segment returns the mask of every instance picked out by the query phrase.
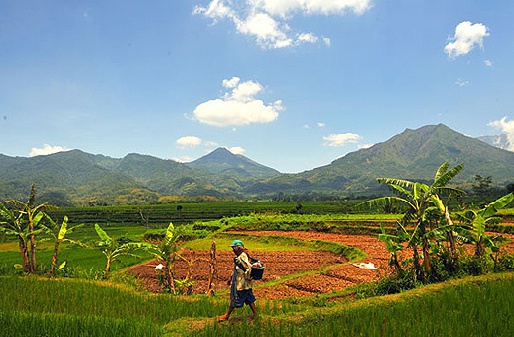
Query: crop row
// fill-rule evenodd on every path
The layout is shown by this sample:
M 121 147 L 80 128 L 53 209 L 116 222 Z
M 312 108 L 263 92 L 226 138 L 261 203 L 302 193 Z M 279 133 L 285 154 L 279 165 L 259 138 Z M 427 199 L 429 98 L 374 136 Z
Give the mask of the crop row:
M 199 203 L 187 202 L 185 203 L 178 203 L 147 205 L 128 205 L 73 207 L 64 207 L 48 212 L 54 217 L 59 219 L 67 215 L 71 224 L 83 223 L 88 224 L 100 223 L 107 224 L 150 224 L 165 224 L 171 221 L 176 224 L 189 223 L 196 221 L 206 221 L 241 215 L 248 215 L 254 213 L 263 213 L 267 212 L 285 214 L 291 213 L 302 214 L 338 214 L 348 212 L 350 204 L 321 202 L 308 202 L 304 203 L 284 202 L 208 202 Z

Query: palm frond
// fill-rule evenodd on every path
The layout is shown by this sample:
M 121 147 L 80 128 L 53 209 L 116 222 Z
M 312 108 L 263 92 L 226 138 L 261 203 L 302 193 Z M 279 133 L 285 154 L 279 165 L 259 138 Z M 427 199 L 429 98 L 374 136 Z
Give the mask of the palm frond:
M 448 170 L 449 165 L 448 162 L 444 162 L 438 169 L 436 173 L 434 178 L 434 182 L 439 180 Z
M 95 229 L 97 233 L 102 241 L 103 242 L 105 242 L 105 244 L 110 245 L 113 241 L 111 237 L 97 224 L 95 224 Z
M 414 182 L 402 179 L 392 178 L 376 178 L 376 179 L 379 183 L 383 183 L 383 184 L 400 186 L 406 188 L 412 188 L 412 187 L 414 184 Z
M 514 201 L 514 193 L 510 193 L 490 203 L 483 209 L 479 212 L 483 217 L 489 217 L 497 213 L 497 211 L 503 208 L 513 201 Z
M 437 179 L 434 182 L 431 186 L 433 188 L 439 188 L 445 186 L 462 170 L 463 166 L 463 164 L 462 163 L 457 165 L 449 170 L 448 170 L 443 174 L 439 176 L 436 174 Z
M 378 198 L 366 201 L 358 204 L 353 207 L 356 209 L 368 209 L 381 208 L 389 205 L 400 204 L 408 204 L 408 202 L 404 199 L 397 197 L 381 197 L 383 198 Z

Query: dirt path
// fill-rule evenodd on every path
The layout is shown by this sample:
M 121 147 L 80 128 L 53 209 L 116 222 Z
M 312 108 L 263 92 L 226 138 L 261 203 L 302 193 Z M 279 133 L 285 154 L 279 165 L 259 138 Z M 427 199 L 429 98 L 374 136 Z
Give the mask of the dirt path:
M 293 237 L 303 240 L 318 240 L 334 242 L 357 248 L 365 252 L 368 256 L 360 262 L 373 264 L 377 269 L 373 270 L 357 268 L 340 256 L 327 252 L 255 252 L 254 255 L 267 263 L 263 280 L 254 282 L 254 293 L 257 298 L 274 299 L 289 297 L 302 297 L 342 290 L 350 286 L 372 281 L 387 270 L 389 255 L 383 243 L 371 235 L 351 235 L 313 232 L 293 231 L 250 231 L 233 233 L 250 234 L 254 236 L 265 236 L 269 235 Z M 196 260 L 190 271 L 192 278 L 195 282 L 192 288 L 192 293 L 205 293 L 207 289 L 209 265 L 208 261 L 209 251 L 188 251 L 182 252 L 188 260 Z M 162 288 L 159 282 L 155 268 L 159 261 L 151 261 L 147 263 L 131 267 L 129 271 L 139 279 L 143 287 L 158 293 Z M 217 251 L 217 275 L 214 288 L 216 292 L 227 291 L 229 287 L 226 283 L 231 274 L 233 265 L 233 253 L 229 251 Z M 325 272 L 317 272 L 283 281 L 271 286 L 266 286 L 266 282 L 282 279 L 287 276 L 301 272 L 317 271 L 325 267 L 331 267 Z M 189 271 L 189 266 L 183 262 L 176 262 L 175 267 L 176 278 L 183 279 Z M 511 238 L 512 242 L 502 247 L 510 252 L 514 252 L 514 235 L 503 235 Z

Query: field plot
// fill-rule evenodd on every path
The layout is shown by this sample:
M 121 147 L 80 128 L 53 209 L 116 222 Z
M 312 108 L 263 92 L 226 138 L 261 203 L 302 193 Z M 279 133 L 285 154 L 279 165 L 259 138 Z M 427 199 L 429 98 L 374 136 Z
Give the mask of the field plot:
M 250 235 L 254 237 L 286 237 L 298 239 L 308 242 L 317 241 L 333 242 L 357 248 L 367 254 L 362 260 L 349 262 L 346 258 L 340 255 L 325 251 L 317 251 L 303 248 L 308 251 L 285 249 L 281 251 L 267 251 L 262 247 L 255 251 L 247 244 L 251 254 L 266 263 L 265 275 L 262 280 L 254 282 L 254 292 L 257 297 L 263 299 L 281 299 L 291 297 L 306 297 L 318 294 L 337 292 L 349 287 L 372 281 L 386 273 L 388 266 L 389 253 L 382 242 L 372 235 L 355 235 L 298 231 L 231 231 L 230 235 L 244 237 Z M 205 293 L 208 287 L 209 251 L 205 250 L 186 250 L 183 255 L 189 260 L 194 262 L 191 268 L 191 278 L 194 282 L 192 292 L 196 294 Z M 228 296 L 228 287 L 226 283 L 232 271 L 233 261 L 233 254 L 226 246 L 221 246 L 217 252 L 217 273 L 214 286 L 215 292 L 221 296 Z M 129 268 L 128 272 L 136 276 L 144 287 L 153 292 L 158 292 L 162 290 L 155 268 L 159 261 L 154 260 Z M 190 267 L 186 262 L 181 261 L 176 263 L 175 270 L 176 277 L 183 278 L 187 275 Z M 514 235 L 502 234 L 512 240 L 501 248 L 511 253 L 514 252 Z M 366 269 L 357 267 L 360 262 L 373 265 L 376 269 Z
M 296 231 L 286 231 L 282 232 L 274 231 L 231 232 L 231 235 L 274 236 L 290 237 L 307 241 L 322 241 L 333 242 L 355 247 L 365 252 L 367 257 L 363 260 L 367 263 L 373 263 L 377 268 L 376 270 L 362 269 L 356 267 L 341 255 L 325 251 L 293 251 L 289 250 L 279 251 L 252 251 L 252 247 L 247 244 L 252 255 L 260 259 L 266 263 L 265 275 L 263 279 L 254 283 L 255 287 L 254 292 L 257 297 L 265 299 L 275 299 L 289 297 L 308 296 L 342 290 L 346 288 L 360 283 L 369 282 L 376 278 L 379 272 L 387 267 L 388 254 L 383 244 L 373 236 L 367 235 L 350 235 Z M 207 288 L 207 278 L 209 251 L 198 251 L 186 250 L 183 255 L 190 260 L 196 260 L 192 267 L 193 293 L 205 293 Z M 227 281 L 232 271 L 233 261 L 233 253 L 224 247 L 217 252 L 217 275 L 215 283 L 215 291 L 222 293 L 228 291 Z M 129 268 L 129 272 L 137 276 L 141 283 L 149 290 L 156 292 L 161 291 L 155 267 L 159 262 L 155 260 Z M 189 266 L 184 262 L 176 262 L 175 271 L 177 277 L 182 278 L 188 274 Z

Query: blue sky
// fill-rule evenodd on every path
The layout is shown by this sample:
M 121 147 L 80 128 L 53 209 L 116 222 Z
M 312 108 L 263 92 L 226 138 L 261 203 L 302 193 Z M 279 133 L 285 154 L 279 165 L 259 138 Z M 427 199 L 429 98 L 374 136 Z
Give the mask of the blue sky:
M 510 0 L 481 1 L 477 0 L 242 0 L 64 1 L 0 0 L 0 153 L 11 156 L 33 156 L 71 149 L 121 158 L 132 152 L 186 162 L 201 157 L 220 145 L 282 172 L 296 173 L 322 166 L 348 153 L 386 140 L 408 128 L 415 129 L 425 125 L 442 123 L 459 132 L 473 137 L 507 133 L 514 151 L 514 2 Z

